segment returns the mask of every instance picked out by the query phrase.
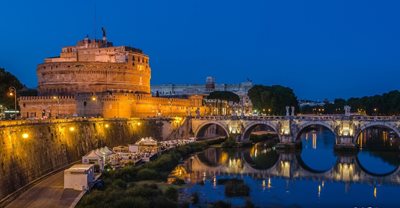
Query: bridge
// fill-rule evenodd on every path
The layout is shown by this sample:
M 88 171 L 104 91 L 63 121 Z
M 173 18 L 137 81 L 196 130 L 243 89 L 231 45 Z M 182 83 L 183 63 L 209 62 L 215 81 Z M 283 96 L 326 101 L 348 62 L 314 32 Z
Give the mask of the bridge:
M 291 147 L 298 143 L 300 135 L 305 128 L 315 126 L 322 126 L 327 128 L 335 135 L 336 141 L 335 148 L 342 149 L 353 149 L 357 147 L 357 141 L 360 134 L 365 130 L 372 127 L 386 127 L 400 136 L 400 116 L 370 116 L 350 115 L 349 110 L 343 115 L 301 115 L 297 116 L 292 113 L 291 115 L 287 112 L 286 116 L 215 116 L 195 117 L 191 119 L 191 129 L 195 137 L 199 138 L 203 138 L 214 135 L 233 137 L 240 141 L 244 141 L 248 140 L 252 131 L 256 128 L 263 127 L 275 133 L 279 138 L 279 147 Z

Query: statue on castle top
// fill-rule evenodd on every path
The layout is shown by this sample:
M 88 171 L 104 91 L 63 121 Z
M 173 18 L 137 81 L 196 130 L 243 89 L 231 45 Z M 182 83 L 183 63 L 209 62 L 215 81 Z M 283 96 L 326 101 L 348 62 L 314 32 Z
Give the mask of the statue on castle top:
M 105 37 L 106 37 L 106 31 L 104 27 L 100 28 L 102 29 L 102 36 Z

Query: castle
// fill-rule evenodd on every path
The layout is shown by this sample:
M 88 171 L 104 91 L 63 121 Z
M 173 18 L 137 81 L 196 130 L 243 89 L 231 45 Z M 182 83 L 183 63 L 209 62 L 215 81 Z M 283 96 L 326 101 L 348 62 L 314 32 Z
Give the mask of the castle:
M 43 63 L 38 65 L 37 69 L 38 83 L 38 96 L 26 96 L 18 99 L 22 118 L 46 118 L 79 116 L 86 117 L 121 118 L 138 117 L 169 116 L 184 116 L 204 113 L 205 109 L 202 105 L 202 95 L 192 95 L 187 98 L 174 98 L 152 97 L 150 88 L 151 70 L 149 63 L 149 58 L 141 49 L 125 46 L 115 46 L 107 40 L 104 28 L 102 40 L 85 38 L 77 43 L 76 46 L 63 47 L 60 56 L 45 59 Z

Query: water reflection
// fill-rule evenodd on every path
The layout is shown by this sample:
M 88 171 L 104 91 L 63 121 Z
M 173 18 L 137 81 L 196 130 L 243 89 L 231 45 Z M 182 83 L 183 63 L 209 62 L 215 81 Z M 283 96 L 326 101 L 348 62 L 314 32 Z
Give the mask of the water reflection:
M 333 135 L 329 130 L 318 127 L 313 127 L 303 132 L 298 140 L 302 142 L 303 150 L 297 153 L 277 152 L 274 147 L 274 142 L 270 141 L 256 144 L 250 148 L 227 150 L 216 148 L 211 148 L 193 156 L 177 167 L 172 174 L 172 178 L 179 178 L 185 180 L 189 185 L 183 192 L 190 194 L 195 192 L 199 193 L 202 204 L 223 200 L 237 206 L 243 206 L 246 199 L 250 199 L 256 206 L 263 207 L 267 205 L 300 206 L 306 207 L 319 205 L 342 206 L 394 206 L 400 203 L 396 198 L 400 193 L 400 183 L 399 156 L 398 152 L 382 151 L 377 151 L 377 145 L 368 150 L 369 144 L 376 144 L 376 142 L 368 142 L 368 136 L 363 136 L 367 141 L 363 143 L 363 149 L 357 154 L 335 154 L 333 150 L 335 139 Z M 249 198 L 237 197 L 227 197 L 224 193 L 224 186 L 217 183 L 218 179 L 241 178 L 251 189 Z M 381 144 L 390 145 L 390 133 L 379 133 L 382 140 Z M 366 135 L 373 135 L 367 131 Z M 384 134 L 388 135 L 386 140 Z M 392 146 L 397 143 L 392 142 Z
M 388 129 L 384 128 L 376 128 L 370 128 L 360 133 L 357 142 L 360 148 L 360 151 L 358 155 L 358 159 L 361 167 L 366 171 L 378 175 L 386 175 L 392 173 L 400 164 L 400 154 L 397 154 L 396 150 L 398 150 L 399 146 L 399 139 L 397 135 L 392 131 Z
M 334 153 L 333 148 L 335 141 L 335 136 L 333 132 L 329 131 L 326 127 L 318 126 L 312 126 L 305 129 L 297 140 L 302 142 L 302 147 L 301 156 L 299 159 L 301 163 L 309 169 L 315 172 L 323 172 L 327 171 L 332 168 L 335 163 L 337 159 Z M 323 160 L 319 160 L 316 158 L 324 158 Z

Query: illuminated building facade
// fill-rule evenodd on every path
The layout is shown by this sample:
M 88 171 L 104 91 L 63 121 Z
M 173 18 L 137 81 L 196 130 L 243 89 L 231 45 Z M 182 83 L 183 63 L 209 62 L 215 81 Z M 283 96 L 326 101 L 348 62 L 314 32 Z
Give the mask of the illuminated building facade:
M 238 84 L 220 84 L 216 83 L 214 77 L 208 76 L 206 80 L 205 84 L 171 84 L 153 85 L 151 88 L 151 92 L 153 96 L 166 97 L 174 97 L 195 95 L 199 95 L 208 96 L 211 92 L 218 91 L 227 91 L 232 92 L 238 95 L 240 99 L 239 103 L 228 102 L 221 100 L 217 100 L 205 99 L 204 102 L 205 107 L 207 107 L 206 114 L 209 115 L 249 115 L 253 113 L 251 100 L 248 96 L 248 91 L 253 87 L 253 83 L 249 80 L 242 82 Z
M 97 117 L 138 117 L 161 116 L 177 116 L 194 115 L 203 112 L 202 101 L 202 96 L 192 95 L 187 98 L 166 98 L 152 97 L 150 88 L 151 70 L 149 63 L 149 57 L 139 49 L 126 46 L 115 46 L 108 41 L 104 29 L 102 40 L 85 38 L 73 46 L 63 47 L 60 56 L 46 59 L 37 67 L 38 85 L 38 96 L 30 96 L 20 97 L 19 104 L 21 111 L 21 117 L 28 118 L 84 116 Z

